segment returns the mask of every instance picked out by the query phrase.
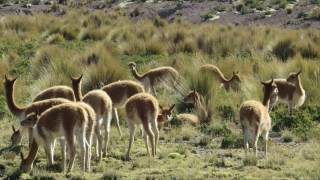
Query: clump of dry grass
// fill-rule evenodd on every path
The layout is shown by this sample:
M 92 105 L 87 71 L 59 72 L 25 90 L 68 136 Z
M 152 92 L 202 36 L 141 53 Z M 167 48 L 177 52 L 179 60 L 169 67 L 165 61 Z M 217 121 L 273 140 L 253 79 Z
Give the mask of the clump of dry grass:
M 89 50 L 83 57 L 81 61 L 85 66 L 85 79 L 83 85 L 83 87 L 84 91 L 88 91 L 93 89 L 100 88 L 104 85 L 105 85 L 118 80 L 122 80 L 127 78 L 127 69 L 120 64 L 119 60 L 118 60 L 114 57 L 112 55 L 109 51 L 103 47 L 105 46 L 98 45 L 97 46 Z

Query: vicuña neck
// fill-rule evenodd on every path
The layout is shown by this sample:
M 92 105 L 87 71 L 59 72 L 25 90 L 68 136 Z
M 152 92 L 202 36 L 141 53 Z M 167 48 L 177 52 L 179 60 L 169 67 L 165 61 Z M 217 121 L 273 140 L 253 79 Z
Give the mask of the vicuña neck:
M 82 101 L 82 95 L 81 86 L 81 82 L 77 83 L 72 83 L 73 90 L 75 94 L 76 101 Z
M 5 87 L 5 92 L 7 104 L 9 109 L 15 116 L 20 116 L 23 112 L 24 114 L 25 108 L 26 107 L 21 107 L 17 105 L 14 101 L 14 83 L 11 85 L 6 84 Z
M 136 68 L 132 68 L 131 71 L 133 75 L 135 78 L 136 79 L 140 81 L 142 79 L 142 75 L 137 72 Z
M 35 140 L 34 138 L 32 141 L 32 142 L 29 152 L 29 153 L 25 160 L 27 164 L 32 166 L 33 163 L 36 157 L 39 147 L 39 146 Z
M 263 100 L 262 104 L 268 109 L 269 109 L 271 95 L 273 94 L 269 93 L 271 94 L 267 93 L 269 94 L 265 94 Z
M 303 89 L 302 84 L 299 76 L 296 83 L 297 84 L 295 84 L 298 89 L 299 93 L 302 94 L 303 93 Z

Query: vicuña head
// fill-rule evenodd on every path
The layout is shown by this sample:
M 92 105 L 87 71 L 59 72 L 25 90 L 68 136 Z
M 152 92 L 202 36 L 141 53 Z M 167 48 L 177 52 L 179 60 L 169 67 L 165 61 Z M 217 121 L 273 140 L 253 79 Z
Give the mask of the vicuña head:
M 301 70 L 297 72 L 298 73 L 292 72 L 290 73 L 287 79 L 287 81 L 295 84 L 298 84 L 300 79 L 299 78 L 300 76 L 298 75 L 300 75 L 302 71 Z
M 200 95 L 195 89 L 193 90 L 186 95 L 183 100 L 184 103 L 191 104 L 195 105 L 200 99 Z
M 11 145 L 14 146 L 15 146 L 21 143 L 22 137 L 22 135 L 19 129 L 16 130 L 13 124 L 12 126 L 13 134 L 12 134 L 10 139 L 11 141 Z
M 160 105 L 159 104 L 160 110 L 160 112 L 157 118 L 158 123 L 160 130 L 161 128 L 165 123 L 169 122 L 172 118 L 172 113 L 175 106 L 175 104 L 172 105 L 168 107 L 163 107 Z
M 72 82 L 72 86 L 74 93 L 76 101 L 82 101 L 81 83 L 83 75 L 82 73 L 78 78 L 74 77 L 70 77 L 70 78 Z

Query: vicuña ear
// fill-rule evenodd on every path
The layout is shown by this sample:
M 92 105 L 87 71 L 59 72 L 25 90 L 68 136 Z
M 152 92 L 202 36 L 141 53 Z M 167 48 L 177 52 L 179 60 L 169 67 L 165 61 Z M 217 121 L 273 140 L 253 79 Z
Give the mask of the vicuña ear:
M 24 160 L 24 156 L 22 152 L 20 152 L 21 161 L 22 160 Z
M 159 104 L 159 108 L 162 110 L 163 110 L 163 106 Z
M 16 132 L 14 125 L 12 125 L 12 128 L 13 132 Z
M 302 72 L 301 68 L 296 74 L 296 76 L 300 75 L 301 71 Z
M 172 111 L 175 106 L 175 104 L 173 104 L 169 109 L 170 113 Z
M 266 85 L 267 83 L 263 81 L 261 81 L 260 82 L 262 85 Z
M 5 80 L 8 81 L 8 78 L 6 74 L 5 75 Z

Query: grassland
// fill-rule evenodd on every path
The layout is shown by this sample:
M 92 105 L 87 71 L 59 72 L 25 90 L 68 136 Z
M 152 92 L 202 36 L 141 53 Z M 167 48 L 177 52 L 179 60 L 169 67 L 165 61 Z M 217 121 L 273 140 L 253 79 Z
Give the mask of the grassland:
M 320 175 L 319 167 L 320 163 L 320 129 L 319 125 L 320 117 L 319 93 L 320 83 L 320 31 L 312 28 L 294 30 L 260 26 L 233 26 L 206 24 L 192 24 L 178 19 L 172 23 L 160 19 L 132 22 L 119 10 L 106 13 L 78 9 L 70 11 L 62 18 L 43 14 L 37 14 L 33 16 L 8 16 L 0 18 L 0 78 L 7 74 L 17 76 L 16 93 L 17 103 L 28 104 L 36 93 L 49 86 L 60 84 L 70 85 L 69 77 L 84 74 L 83 88 L 85 92 L 120 79 L 133 79 L 127 67 L 128 62 L 136 61 L 139 71 L 143 72 L 151 68 L 163 65 L 170 65 L 177 69 L 183 78 L 183 93 L 195 88 L 207 98 L 208 108 L 212 114 L 209 123 L 204 123 L 198 127 L 182 125 L 173 118 L 171 131 L 161 130 L 159 150 L 156 159 L 147 158 L 142 138 L 137 133 L 132 155 L 133 161 L 122 161 L 128 142 L 128 137 L 125 120 L 121 111 L 121 122 L 125 132 L 124 137 L 120 138 L 116 131 L 112 131 L 111 147 L 110 152 L 100 165 L 93 164 L 93 173 L 82 173 L 77 165 L 70 179 L 202 179 L 206 178 L 215 179 L 292 179 L 318 179 Z M 306 105 L 289 116 L 285 106 L 280 106 L 272 112 L 273 126 L 269 157 L 264 159 L 261 152 L 258 158 L 246 156 L 241 148 L 242 136 L 239 125 L 238 110 L 242 101 L 249 99 L 262 99 L 262 90 L 259 81 L 277 77 L 286 77 L 289 72 L 302 70 L 302 82 L 307 94 Z M 233 71 L 239 71 L 243 82 L 239 92 L 225 92 L 206 76 L 198 76 L 197 68 L 204 63 L 215 63 L 229 78 Z M 4 94 L 0 94 L 1 138 L 0 148 L 8 147 L 11 131 L 10 125 L 19 123 L 6 108 Z M 46 169 L 46 159 L 42 150 L 32 173 L 19 175 L 21 179 L 59 179 L 66 178 L 64 174 Z M 167 105 L 177 103 L 176 113 L 193 111 L 181 102 L 182 95 L 159 88 L 159 104 Z M 9 179 L 19 178 L 16 171 L 20 162 L 19 156 L 13 159 L 1 155 L 0 160 L 0 176 Z M 23 151 L 27 152 L 25 137 Z M 3 92 L 3 86 L 1 82 L 0 91 Z

